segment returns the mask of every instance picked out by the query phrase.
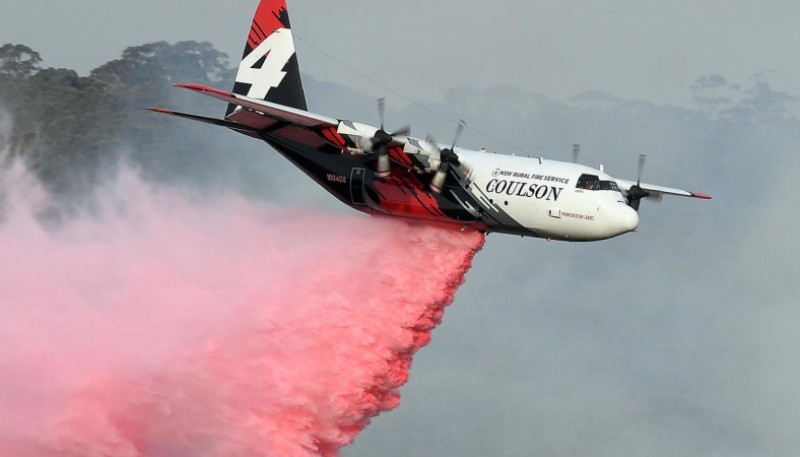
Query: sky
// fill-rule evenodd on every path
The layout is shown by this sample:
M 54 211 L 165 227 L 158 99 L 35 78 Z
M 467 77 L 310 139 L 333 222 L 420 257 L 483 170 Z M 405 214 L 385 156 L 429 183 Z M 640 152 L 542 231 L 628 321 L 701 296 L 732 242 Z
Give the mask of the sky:
M 702 1 L 608 0 L 474 2 L 408 0 L 402 3 L 343 0 L 332 2 L 293 1 L 289 4 L 294 33 L 302 39 L 297 44 L 303 71 L 321 80 L 344 83 L 374 97 L 401 94 L 404 98 L 421 101 L 440 99 L 451 86 L 487 87 L 502 83 L 563 100 L 590 89 L 665 104 L 688 105 L 691 101 L 690 87 L 697 77 L 718 73 L 743 85 L 753 74 L 768 74 L 775 88 L 800 94 L 800 51 L 796 45 L 800 37 L 796 19 L 800 14 L 800 4 L 791 0 L 763 2 L 715 0 Z M 152 0 L 78 0 L 71 2 L 4 0 L 0 26 L 0 42 L 24 43 L 42 54 L 46 65 L 73 68 L 84 74 L 119 55 L 125 47 L 148 42 L 189 40 L 210 41 L 234 59 L 240 57 L 255 1 L 236 0 L 228 2 L 174 0 L 167 2 Z M 344 62 L 370 79 L 358 76 L 338 62 Z
M 792 234 L 800 219 L 795 210 L 799 120 L 783 112 L 800 93 L 797 25 L 800 4 L 783 0 L 759 6 L 752 2 L 528 1 L 465 8 L 463 2 L 410 2 L 396 5 L 349 1 L 288 4 L 296 34 L 387 87 L 451 117 L 460 117 L 497 139 L 549 157 L 569 159 L 574 141 L 583 144 L 582 162 L 603 165 L 614 176 L 634 178 L 638 153 L 649 152 L 644 181 L 709 193 L 715 200 L 665 199 L 659 206 L 643 202 L 638 232 L 597 244 L 573 244 L 491 235 L 429 345 L 418 353 L 399 409 L 378 417 L 343 456 L 620 456 L 774 456 L 797 455 L 800 448 L 795 426 L 800 422 L 800 377 L 795 350 L 800 345 L 796 256 L 800 249 Z M 210 2 L 74 2 L 70 5 L 7 1 L 0 22 L 0 42 L 22 42 L 41 52 L 47 64 L 86 71 L 116 57 L 125 46 L 158 40 L 210 40 L 230 55 L 237 55 L 255 2 L 235 2 L 235 10 Z M 387 89 L 361 80 L 306 45 L 297 42 L 310 105 L 324 114 L 348 113 L 373 122 L 375 98 Z M 316 205 L 331 211 L 349 211 L 287 163 L 250 140 L 222 133 L 217 144 L 241 151 L 262 185 L 257 197 L 292 205 Z M 454 126 L 415 105 L 390 104 L 388 125 L 410 122 L 416 134 L 446 137 Z M 467 131 L 462 145 L 504 150 L 498 141 Z M 700 91 L 690 90 L 698 77 L 718 73 Z M 719 93 L 736 95 L 718 104 L 711 102 Z M 692 95 L 705 96 L 706 105 L 691 104 Z

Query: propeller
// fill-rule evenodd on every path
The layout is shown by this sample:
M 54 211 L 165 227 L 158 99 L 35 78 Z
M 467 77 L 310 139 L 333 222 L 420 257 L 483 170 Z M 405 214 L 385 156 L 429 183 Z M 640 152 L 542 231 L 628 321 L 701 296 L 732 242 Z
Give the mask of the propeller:
M 438 151 L 440 163 L 438 168 L 432 179 L 430 186 L 433 192 L 440 193 L 444 185 L 448 172 L 451 167 L 457 167 L 461 169 L 462 173 L 466 176 L 469 174 L 469 170 L 461 162 L 458 156 L 454 151 L 458 140 L 466 127 L 466 123 L 462 120 L 460 120 L 456 131 L 454 139 L 450 148 L 440 149 L 434 140 L 432 136 L 428 136 L 427 141 Z
M 651 194 L 649 192 L 641 188 L 641 178 L 643 173 L 644 165 L 646 158 L 646 154 L 640 154 L 638 165 L 638 174 L 637 183 L 629 188 L 627 195 L 627 204 L 638 212 L 641 200 Z
M 579 156 L 580 152 L 580 148 L 581 148 L 580 144 L 574 144 L 573 147 L 573 163 L 578 163 Z
M 378 106 L 380 121 L 380 129 L 377 130 L 371 141 L 371 145 L 372 152 L 377 154 L 376 176 L 380 178 L 388 177 L 391 173 L 391 165 L 388 152 L 390 144 L 397 135 L 410 135 L 410 126 L 406 126 L 394 132 L 387 132 L 384 127 L 385 109 L 385 97 L 378 99 Z

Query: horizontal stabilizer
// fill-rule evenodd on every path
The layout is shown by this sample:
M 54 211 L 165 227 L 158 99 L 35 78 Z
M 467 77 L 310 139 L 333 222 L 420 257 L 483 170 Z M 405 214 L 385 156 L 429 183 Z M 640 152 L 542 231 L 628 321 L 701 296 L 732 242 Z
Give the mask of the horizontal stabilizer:
M 339 123 L 338 119 L 312 113 L 298 109 L 244 96 L 210 87 L 197 84 L 176 84 L 175 87 L 188 89 L 259 113 L 263 115 L 277 120 L 304 127 L 311 128 L 337 127 Z
M 258 130 L 248 126 L 227 120 L 211 118 L 190 114 L 178 112 L 172 110 L 161 108 L 150 108 L 147 110 L 154 112 L 188 119 L 207 124 L 225 127 L 240 133 L 256 138 L 260 138 L 258 134 Z
M 210 118 L 192 114 L 184 113 L 162 108 L 148 108 L 149 111 L 165 114 L 188 119 L 208 124 L 226 127 L 242 132 L 257 133 L 257 130 L 248 126 L 222 119 Z

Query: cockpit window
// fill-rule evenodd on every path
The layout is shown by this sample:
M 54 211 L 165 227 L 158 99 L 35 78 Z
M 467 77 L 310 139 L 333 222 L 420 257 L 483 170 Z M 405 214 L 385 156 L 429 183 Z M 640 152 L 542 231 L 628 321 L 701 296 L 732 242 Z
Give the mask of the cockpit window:
M 619 188 L 615 181 L 604 181 L 600 180 L 598 176 L 594 175 L 584 174 L 579 179 L 576 186 L 578 189 L 595 190 L 608 190 L 620 192 Z
M 599 177 L 594 175 L 583 174 L 579 179 L 576 187 L 580 189 L 595 190 L 595 186 L 599 183 Z
M 602 190 L 621 191 L 615 181 L 599 181 L 598 183 L 599 185 L 599 189 L 597 190 Z

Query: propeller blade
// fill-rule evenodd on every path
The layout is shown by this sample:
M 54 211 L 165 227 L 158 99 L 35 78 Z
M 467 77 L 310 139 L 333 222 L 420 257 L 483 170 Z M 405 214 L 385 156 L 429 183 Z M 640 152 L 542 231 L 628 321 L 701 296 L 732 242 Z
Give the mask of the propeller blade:
M 411 129 L 409 125 L 406 125 L 400 129 L 391 133 L 389 133 L 389 135 L 394 136 L 407 136 L 411 134 Z
M 456 132 L 452 145 L 450 149 L 453 150 L 456 146 L 458 140 L 461 135 L 466 127 L 466 122 L 463 120 L 459 120 L 458 126 Z
M 646 158 L 646 154 L 639 154 L 637 183 L 628 189 L 627 194 L 627 204 L 632 208 L 637 211 L 639 210 L 641 199 L 650 197 L 651 193 L 641 188 L 641 180 Z
M 380 124 L 380 130 L 384 130 L 385 108 L 386 103 L 385 98 L 379 98 L 378 101 L 378 105 Z
M 430 144 L 433 148 L 435 150 L 439 153 L 441 154 L 441 150 L 436 142 L 434 138 L 430 133 L 426 137 L 426 142 Z
M 471 170 L 460 162 L 459 156 L 454 151 L 458 140 L 466 127 L 466 122 L 460 119 L 458 125 L 451 148 L 441 149 L 430 134 L 425 139 L 439 155 L 439 165 L 432 179 L 430 186 L 431 190 L 436 193 L 440 193 L 446 181 L 448 171 L 452 168 L 455 170 L 460 170 L 464 177 L 468 177 L 471 173 Z
M 380 127 L 375 133 L 370 141 L 371 147 L 371 151 L 377 155 L 376 176 L 380 178 L 384 178 L 391 175 L 391 159 L 389 156 L 389 146 L 394 140 L 394 136 L 405 136 L 410 135 L 410 126 L 407 125 L 396 131 L 390 133 L 385 130 L 385 121 L 386 99 L 382 97 L 377 100 L 380 123 Z
M 377 152 L 384 146 L 388 145 L 394 138 L 388 133 L 382 130 L 378 130 L 375 134 L 372 139 L 372 148 L 373 152 Z
M 637 186 L 641 186 L 641 180 L 643 172 L 645 162 L 646 158 L 646 154 L 640 154 L 639 157 L 638 167 L 638 171 Z
M 433 148 L 439 155 L 439 159 L 441 163 L 443 163 L 459 165 L 459 159 L 458 155 L 454 152 L 452 148 L 441 149 L 435 141 L 431 135 L 427 135 L 426 142 L 430 143 Z

